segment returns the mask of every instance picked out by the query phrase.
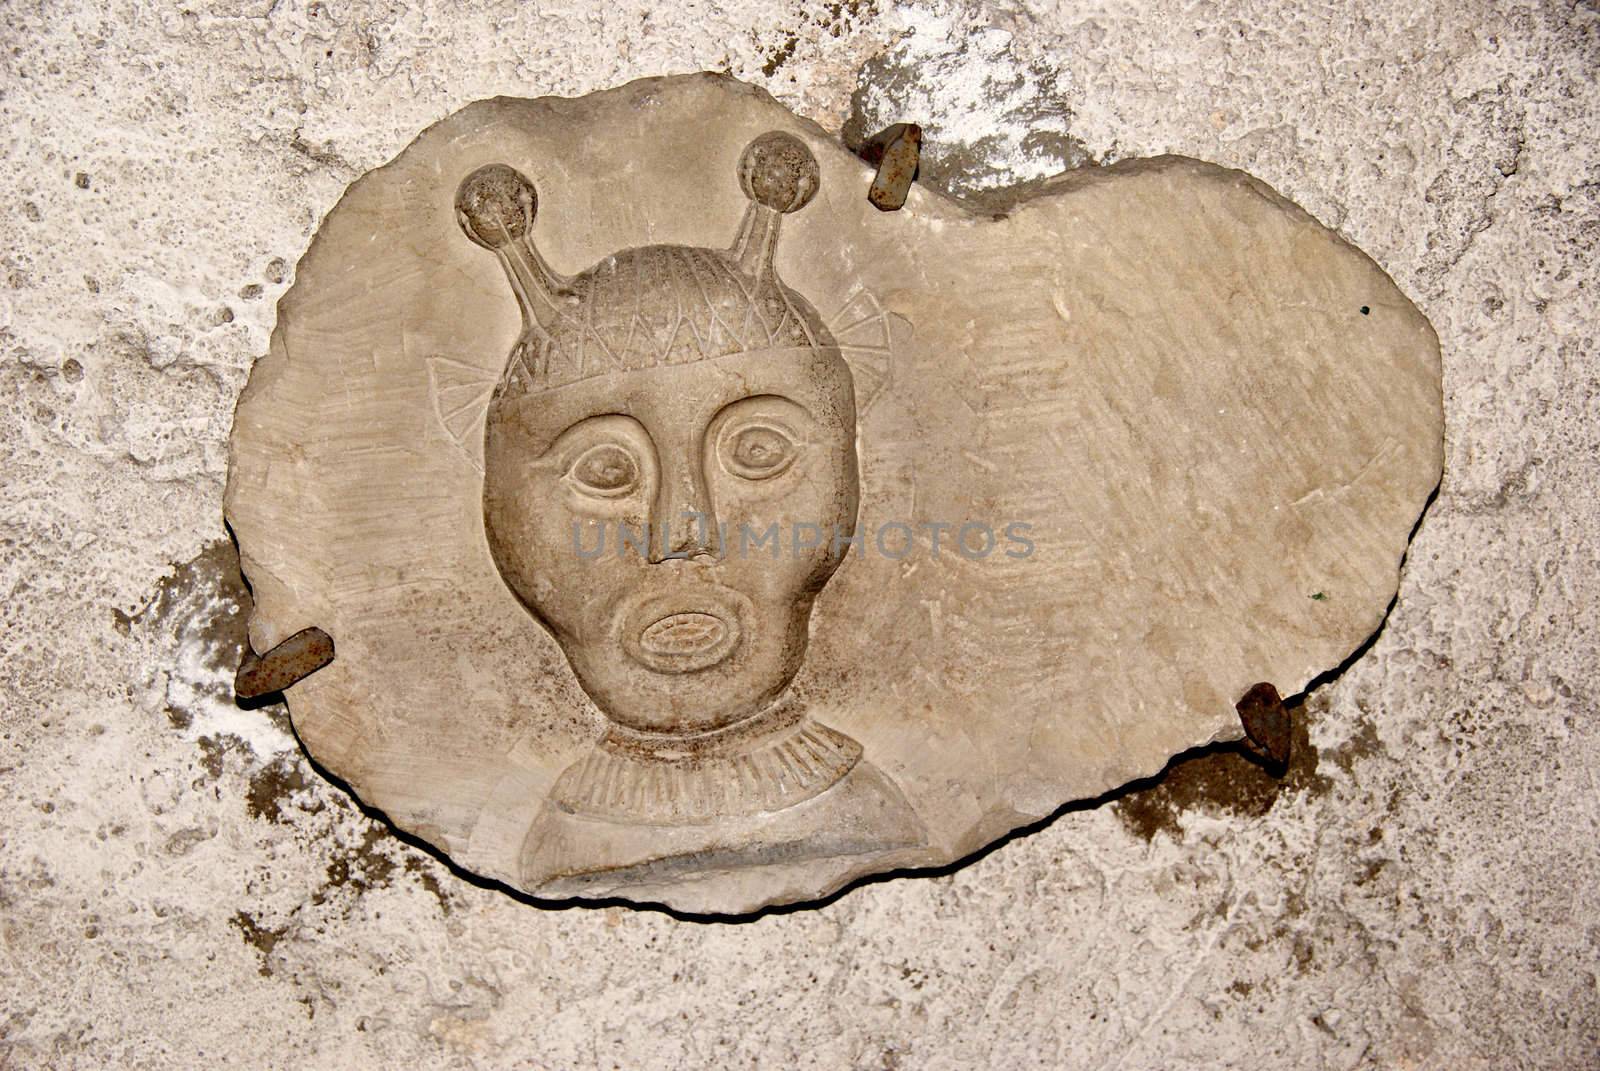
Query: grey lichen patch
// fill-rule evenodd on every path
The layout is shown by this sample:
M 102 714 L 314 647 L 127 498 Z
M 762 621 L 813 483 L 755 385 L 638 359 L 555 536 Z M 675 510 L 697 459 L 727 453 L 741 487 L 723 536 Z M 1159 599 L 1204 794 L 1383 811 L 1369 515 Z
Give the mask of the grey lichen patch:
M 1281 776 L 1241 746 L 1219 747 L 1175 760 L 1152 785 L 1127 793 L 1111 805 L 1131 833 L 1148 842 L 1161 832 L 1181 840 L 1183 815 L 1193 811 L 1255 819 L 1268 813 L 1282 797 L 1304 794 L 1323 795 L 1333 787 L 1330 779 L 1318 772 L 1320 755 L 1309 739 L 1308 716 L 1314 704 L 1309 702 L 1291 711 L 1291 757 Z
M 435 898 L 438 902 L 442 913 L 449 914 L 453 908 L 451 898 L 435 872 L 437 866 L 426 861 L 414 854 L 407 858 L 404 865 L 405 871 L 413 876 L 417 883 Z
M 793 61 L 807 43 L 817 46 L 848 37 L 877 12 L 877 0 L 835 0 L 812 9 L 801 8 L 799 22 L 763 50 L 762 75 L 771 78 Z
M 792 58 L 799 44 L 799 36 L 791 31 L 785 38 L 782 43 L 774 47 L 767 53 L 765 61 L 761 69 L 763 74 L 769 77 L 775 75 L 780 68 Z
M 910 17 L 907 35 L 862 66 L 842 135 L 853 151 L 875 132 L 898 122 L 917 123 L 924 131 L 918 182 L 945 194 L 972 201 L 989 210 L 1003 211 L 1046 177 L 1095 162 L 1083 143 L 1071 131 L 1070 74 L 1043 61 L 1016 58 L 1011 32 L 988 24 L 982 12 L 959 9 L 921 11 Z
M 372 892 L 412 884 L 420 887 L 436 900 L 442 914 L 451 911 L 451 896 L 440 879 L 441 866 L 401 841 L 388 825 L 370 819 L 355 840 L 335 847 L 324 868 L 322 881 L 310 897 L 311 905 L 339 915 L 348 915 L 361 898 Z
M 215 649 L 228 642 L 241 645 L 250 597 L 239 568 L 237 552 L 228 540 L 218 540 L 206 545 L 195 558 L 175 565 L 170 573 L 159 581 L 153 594 L 144 604 L 130 611 L 113 608 L 113 619 L 118 631 L 126 637 L 137 626 L 152 627 L 186 621 L 196 600 L 216 599 L 231 604 L 229 616 L 239 619 L 232 627 L 215 618 L 205 623 L 204 635 Z
M 347 918 L 364 894 L 399 884 L 416 884 L 448 912 L 451 904 L 439 866 L 403 844 L 385 823 L 362 815 L 341 792 L 316 777 L 297 746 L 283 702 L 247 710 L 237 702 L 231 685 L 247 641 L 246 625 L 253 604 L 231 540 L 216 540 L 190 560 L 175 565 L 139 607 L 112 609 L 113 627 L 127 640 L 144 646 L 158 682 L 165 680 L 163 711 L 170 729 L 192 741 L 198 753 L 192 789 L 207 788 L 207 797 L 222 799 L 230 792 L 242 798 L 243 811 L 262 827 L 286 827 L 305 852 L 321 860 L 322 880 L 309 895 L 320 916 Z M 288 915 L 254 902 L 237 910 L 231 924 L 261 956 L 261 974 L 272 974 L 269 958 L 289 931 Z M 165 845 L 168 855 L 185 854 L 215 835 L 216 819 L 171 835 Z M 250 882 L 253 895 L 270 892 Z
M 247 641 L 247 623 L 253 600 L 241 573 L 236 549 L 228 539 L 208 543 L 193 559 L 174 565 L 143 604 L 130 610 L 111 609 L 115 631 L 148 647 L 150 664 L 165 673 L 165 717 L 172 728 L 196 740 L 208 772 L 221 769 L 221 752 L 227 748 L 242 748 L 264 762 L 295 747 L 285 707 L 280 703 L 249 710 L 241 709 L 233 694 L 233 680 Z
M 398 864 L 382 849 L 394 839 L 388 829 L 373 824 L 365 830 L 359 843 L 332 859 L 326 869 L 326 883 L 313 897 L 313 901 L 319 903 L 326 899 L 331 891 L 347 887 L 358 895 L 375 888 L 389 886 Z
M 246 798 L 246 808 L 251 817 L 271 823 L 283 823 L 291 820 L 285 812 L 292 798 L 302 795 L 309 786 L 303 760 L 293 755 L 281 755 L 254 773 L 251 778 Z M 321 801 L 313 801 L 311 809 L 322 809 Z
M 244 898 L 235 904 L 231 923 L 244 941 L 260 955 L 260 974 L 297 975 L 307 958 L 315 956 L 319 944 L 308 937 L 368 916 L 372 910 L 363 901 L 375 894 L 428 894 L 442 916 L 451 913 L 454 901 L 439 864 L 408 846 L 383 822 L 365 815 L 333 787 L 311 777 L 301 759 L 271 763 L 252 779 L 247 806 L 253 816 L 284 829 L 311 870 L 305 883 L 285 880 L 264 865 L 258 866 L 244 883 Z M 423 912 L 431 910 L 428 899 L 420 899 Z
M 200 764 L 212 781 L 222 777 L 224 766 L 224 758 L 228 745 L 224 740 L 209 736 L 200 736 L 197 741 L 201 754 Z
M 245 942 L 255 948 L 260 956 L 259 974 L 263 976 L 271 976 L 273 972 L 270 963 L 270 957 L 275 947 L 287 931 L 287 925 L 272 927 L 264 925 L 249 913 L 244 911 L 237 911 L 229 921 L 239 932 Z
M 1360 760 L 1384 754 L 1384 748 L 1372 723 L 1363 722 L 1357 726 L 1349 739 L 1330 753 L 1330 760 L 1347 775 L 1354 773 L 1355 765 Z

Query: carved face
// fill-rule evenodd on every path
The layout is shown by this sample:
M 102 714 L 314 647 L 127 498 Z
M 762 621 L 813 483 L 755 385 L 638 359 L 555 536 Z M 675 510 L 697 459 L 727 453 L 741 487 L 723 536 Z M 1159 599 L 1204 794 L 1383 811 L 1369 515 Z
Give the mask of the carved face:
M 765 706 L 789 684 L 804 657 L 811 604 L 849 549 L 833 537 L 853 531 L 858 503 L 854 402 L 850 373 L 835 349 L 769 349 L 676 366 L 619 372 L 535 393 L 495 398 L 486 430 L 484 516 L 491 552 L 507 584 L 556 637 L 587 693 L 612 720 L 630 729 L 689 734 L 729 725 Z

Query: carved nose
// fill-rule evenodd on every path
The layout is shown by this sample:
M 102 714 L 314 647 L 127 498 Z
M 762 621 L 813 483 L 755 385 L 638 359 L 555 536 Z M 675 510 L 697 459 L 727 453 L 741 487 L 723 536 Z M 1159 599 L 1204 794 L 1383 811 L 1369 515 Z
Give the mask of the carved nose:
M 720 558 L 717 523 L 701 476 L 695 467 L 685 465 L 665 475 L 655 506 L 648 559 L 652 563 L 701 557 Z

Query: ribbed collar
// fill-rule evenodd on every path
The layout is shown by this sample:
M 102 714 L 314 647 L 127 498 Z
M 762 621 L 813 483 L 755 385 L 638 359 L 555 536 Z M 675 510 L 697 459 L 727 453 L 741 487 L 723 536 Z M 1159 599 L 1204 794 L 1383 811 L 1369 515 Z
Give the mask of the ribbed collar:
M 551 795 L 551 803 L 566 813 L 615 821 L 656 825 L 701 824 L 724 818 L 781 810 L 816 796 L 842 779 L 859 760 L 862 748 L 854 739 L 810 719 L 799 704 L 781 704 L 727 729 L 689 736 L 638 733 L 614 726 L 589 754 L 562 773 Z

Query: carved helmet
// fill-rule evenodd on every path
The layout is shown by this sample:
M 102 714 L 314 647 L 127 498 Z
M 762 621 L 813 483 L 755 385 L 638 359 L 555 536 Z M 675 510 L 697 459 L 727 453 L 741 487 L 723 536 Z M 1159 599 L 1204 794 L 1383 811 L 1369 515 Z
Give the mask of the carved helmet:
M 820 185 L 816 158 L 798 137 L 772 130 L 751 141 L 740 158 L 737 177 L 750 203 L 730 250 L 656 244 L 622 250 L 573 277 L 557 275 L 537 252 L 531 231 L 539 200 L 532 182 L 508 164 L 490 164 L 469 174 L 458 187 L 454 204 L 460 229 L 475 243 L 497 254 L 522 311 L 523 329 L 496 387 L 497 397 L 547 389 L 612 372 L 689 363 L 756 350 L 790 347 L 837 348 L 811 304 L 780 280 L 773 263 L 782 215 L 802 209 Z

